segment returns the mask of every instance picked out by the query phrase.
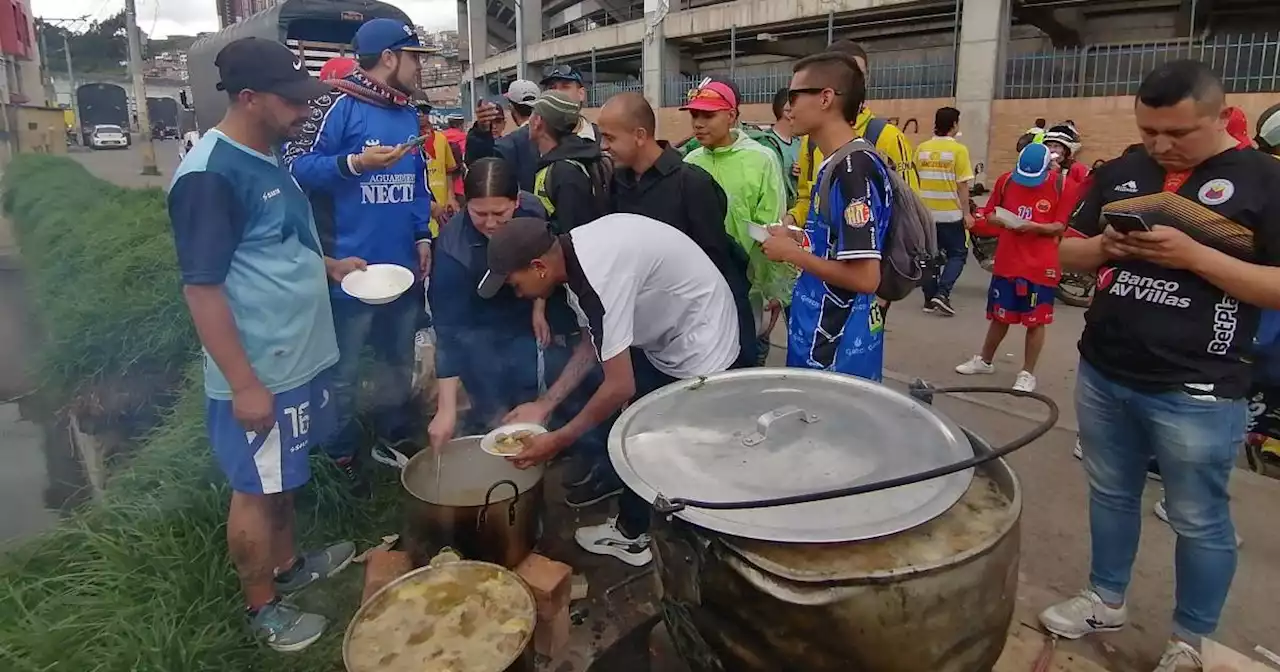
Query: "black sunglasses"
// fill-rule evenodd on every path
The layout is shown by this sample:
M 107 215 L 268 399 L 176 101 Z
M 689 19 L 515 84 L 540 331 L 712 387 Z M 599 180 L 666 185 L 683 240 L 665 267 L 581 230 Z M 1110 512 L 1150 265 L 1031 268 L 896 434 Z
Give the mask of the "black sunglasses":
M 788 94 L 788 103 L 794 105 L 798 98 L 803 95 L 817 95 L 823 92 L 831 89 L 828 87 L 808 87 L 802 88 L 789 89 Z M 835 95 L 841 95 L 841 91 L 832 90 Z
M 543 67 L 543 78 L 561 77 L 570 78 L 575 74 L 573 67 L 567 64 L 561 64 Z

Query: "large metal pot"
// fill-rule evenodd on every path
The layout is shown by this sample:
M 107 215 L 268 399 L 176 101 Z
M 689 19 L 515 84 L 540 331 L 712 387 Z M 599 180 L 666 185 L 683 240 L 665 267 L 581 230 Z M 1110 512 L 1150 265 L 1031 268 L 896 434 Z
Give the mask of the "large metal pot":
M 515 567 L 531 552 L 541 535 L 543 504 L 543 467 L 518 470 L 506 459 L 486 453 L 479 447 L 480 435 L 456 438 L 447 444 L 438 456 L 430 450 L 422 451 L 407 461 L 402 470 L 401 483 L 407 495 L 404 540 L 415 565 L 425 564 L 442 546 L 454 547 L 464 558 L 495 563 L 510 568 Z
M 362 672 L 391 669 L 398 657 L 406 670 L 447 670 L 451 672 L 535 672 L 533 634 L 536 623 L 536 600 L 528 587 L 516 573 L 490 563 L 465 561 L 439 562 L 432 565 L 419 568 L 395 580 L 370 597 L 359 609 L 348 626 L 343 642 L 343 662 L 348 672 Z M 458 608 L 460 600 L 440 600 L 437 611 L 427 610 L 421 614 L 421 621 L 388 623 L 378 621 L 400 600 L 411 599 L 429 590 L 448 590 L 464 597 L 489 590 L 498 585 L 505 599 L 500 606 L 506 615 L 528 626 L 513 634 L 518 645 L 504 655 L 493 655 L 488 651 L 475 652 L 484 662 L 470 658 L 455 661 L 448 668 L 443 660 L 411 661 L 403 656 L 420 656 L 423 651 L 410 648 L 424 643 L 414 639 L 430 637 L 435 629 L 450 618 L 449 611 Z M 474 621 L 474 617 L 486 618 L 485 609 L 472 609 L 464 618 L 472 632 L 481 631 L 483 624 Z M 376 647 L 352 643 L 363 634 L 378 638 Z M 407 627 L 421 626 L 416 632 L 404 632 Z M 425 661 L 436 665 L 421 666 Z
M 682 656 L 695 672 L 989 672 L 1002 652 L 1015 607 L 1020 541 L 1021 494 L 1016 476 L 1002 459 L 982 466 L 965 497 L 947 513 L 919 527 L 887 538 L 841 544 L 775 544 L 715 534 L 678 519 L 656 519 L 653 531 L 655 558 L 663 591 L 662 607 L 665 623 Z M 965 525 L 980 494 L 993 486 L 1007 502 L 998 526 L 979 531 Z M 957 545 L 938 544 L 937 534 L 945 527 L 960 533 L 945 535 Z
M 610 458 L 627 487 L 654 504 L 653 549 L 660 582 L 664 623 L 683 659 L 697 672 L 988 672 L 1001 654 L 1016 601 L 1021 496 L 1015 475 L 982 440 L 960 428 L 925 402 L 929 395 L 908 396 L 868 381 L 821 371 L 753 369 L 675 383 L 637 401 L 615 423 L 609 438 Z M 1054 409 L 1049 422 L 1001 450 L 1023 445 L 1051 426 Z

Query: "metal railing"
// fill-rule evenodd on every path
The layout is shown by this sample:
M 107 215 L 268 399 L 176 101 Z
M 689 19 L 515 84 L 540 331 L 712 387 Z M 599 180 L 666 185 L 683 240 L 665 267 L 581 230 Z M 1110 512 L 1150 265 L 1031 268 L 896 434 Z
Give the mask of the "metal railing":
M 543 39 L 550 39 L 587 32 L 601 27 L 623 23 L 644 18 L 643 6 L 628 6 L 620 14 L 603 10 L 543 31 Z
M 587 107 L 601 107 L 612 96 L 625 92 L 643 92 L 643 83 L 639 80 L 632 79 L 620 82 L 605 82 L 587 85 Z
M 954 62 L 936 62 L 910 63 L 904 62 L 874 65 L 871 69 L 867 94 L 869 100 L 934 98 L 952 96 L 955 74 Z M 760 74 L 732 76 L 741 98 L 740 104 L 771 103 L 777 91 L 790 85 L 792 73 L 789 67 Z M 682 105 L 703 78 L 697 77 L 668 77 L 664 84 L 664 106 Z
M 1182 40 L 1127 44 L 1090 45 L 1071 48 L 1061 48 L 1014 56 L 1007 59 L 1002 97 L 1020 99 L 1039 98 L 1118 96 L 1135 94 L 1143 78 L 1154 68 L 1170 60 L 1192 58 L 1208 64 L 1221 78 L 1227 93 L 1280 92 L 1280 33 L 1256 34 L 1215 35 L 1202 42 Z

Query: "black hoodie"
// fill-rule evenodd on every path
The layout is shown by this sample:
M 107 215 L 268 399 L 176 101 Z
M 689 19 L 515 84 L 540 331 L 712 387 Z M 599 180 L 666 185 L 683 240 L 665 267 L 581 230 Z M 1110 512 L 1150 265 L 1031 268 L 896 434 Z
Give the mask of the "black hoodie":
M 612 178 L 609 163 L 603 156 L 598 143 L 572 134 L 561 139 L 560 143 L 539 159 L 534 192 L 546 207 L 554 232 L 562 234 L 605 215 L 608 211 L 608 186 Z

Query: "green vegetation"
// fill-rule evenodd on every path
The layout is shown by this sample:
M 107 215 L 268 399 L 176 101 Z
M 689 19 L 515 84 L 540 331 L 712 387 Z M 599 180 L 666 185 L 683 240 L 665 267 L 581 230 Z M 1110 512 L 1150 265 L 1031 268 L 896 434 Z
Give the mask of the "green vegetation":
M 48 342 L 39 357 L 37 377 L 52 397 L 88 394 L 91 403 L 122 412 L 121 404 L 135 406 L 160 389 L 172 388 L 197 348 L 194 332 L 180 298 L 176 261 L 161 189 L 124 189 L 93 177 L 75 161 L 59 157 L 23 154 L 16 158 L 4 178 L 4 207 L 13 221 L 19 238 L 40 327 Z M 110 393 L 99 391 L 106 383 Z
M 41 359 L 41 374 L 61 390 L 82 392 L 92 383 L 103 397 L 111 396 L 108 386 L 157 375 L 171 382 L 178 399 L 110 481 L 104 500 L 81 510 L 44 535 L 0 555 L 0 669 L 15 672 L 55 671 L 92 672 L 328 672 L 342 669 L 340 650 L 343 630 L 358 601 L 360 570 L 354 569 L 297 597 L 299 604 L 331 617 L 331 631 L 306 653 L 288 656 L 273 653 L 251 640 L 241 616 L 238 586 L 226 552 L 224 519 L 229 492 L 212 462 L 204 431 L 202 389 L 189 320 L 183 310 L 161 192 L 126 190 L 98 181 L 69 159 L 22 155 L 6 171 L 4 205 L 15 222 L 42 326 L 50 338 Z M 347 537 L 363 545 L 396 530 L 396 489 L 389 481 L 377 489 L 379 499 L 370 505 L 354 503 L 343 491 L 339 475 L 326 461 L 316 460 L 313 484 L 298 495 L 299 534 L 312 545 Z

